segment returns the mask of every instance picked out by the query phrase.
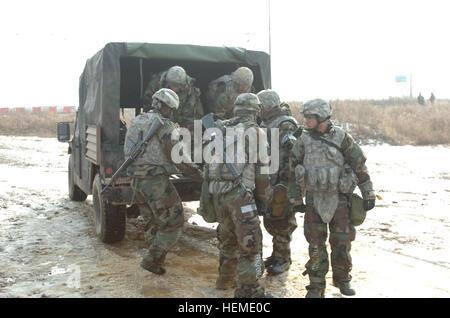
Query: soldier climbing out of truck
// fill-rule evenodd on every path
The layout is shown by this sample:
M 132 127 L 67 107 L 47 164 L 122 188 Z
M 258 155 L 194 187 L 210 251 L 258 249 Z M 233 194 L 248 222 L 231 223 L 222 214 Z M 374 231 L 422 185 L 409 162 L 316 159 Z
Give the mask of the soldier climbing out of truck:
M 149 136 L 149 130 L 153 133 L 143 153 L 127 168 L 127 173 L 132 179 L 132 186 L 140 212 L 147 223 L 146 227 L 147 241 L 150 245 L 147 253 L 141 263 L 141 267 L 158 275 L 164 274 L 165 270 L 162 266 L 168 251 L 178 240 L 181 236 L 184 219 L 182 201 L 175 187 L 169 179 L 170 175 L 177 172 L 177 168 L 187 175 L 191 176 L 194 180 L 203 181 L 200 170 L 193 163 L 189 163 L 189 156 L 179 164 L 175 164 L 172 160 L 171 151 L 176 142 L 171 137 L 173 131 L 179 126 L 171 121 L 172 115 L 179 105 L 178 95 L 172 90 L 164 88 L 159 90 L 153 95 L 152 108 L 149 112 L 141 114 L 133 119 L 127 133 L 124 148 L 125 158 L 131 156 L 135 145 L 140 144 L 143 136 Z M 158 130 L 152 130 L 156 122 L 161 124 Z

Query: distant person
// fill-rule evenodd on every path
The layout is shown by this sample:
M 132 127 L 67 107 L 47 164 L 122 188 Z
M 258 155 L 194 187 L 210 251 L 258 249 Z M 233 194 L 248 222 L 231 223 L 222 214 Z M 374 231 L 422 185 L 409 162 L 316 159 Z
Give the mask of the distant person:
M 422 105 L 426 104 L 425 103 L 425 100 L 423 96 L 422 96 L 420 92 L 419 95 L 417 99 L 419 104 Z
M 143 96 L 144 112 L 148 112 L 151 107 L 153 94 L 161 88 L 169 88 L 177 94 L 179 98 L 179 105 L 178 109 L 175 109 L 173 115 L 173 121 L 190 130 L 193 135 L 194 119 L 201 119 L 204 115 L 203 105 L 200 99 L 200 92 L 199 88 L 195 87 L 195 79 L 188 76 L 185 70 L 180 66 L 171 66 L 168 70 L 155 74 L 153 74 L 147 86 Z
M 252 71 L 246 67 L 240 67 L 229 75 L 224 75 L 210 82 L 208 88 L 206 95 L 207 104 L 206 108 L 208 112 L 211 112 L 221 119 L 230 119 L 233 115 L 234 102 L 239 94 L 246 93 L 250 93 L 251 91 L 254 76 Z
M 435 97 L 432 91 L 429 101 L 430 99 L 430 102 L 433 106 L 435 99 Z

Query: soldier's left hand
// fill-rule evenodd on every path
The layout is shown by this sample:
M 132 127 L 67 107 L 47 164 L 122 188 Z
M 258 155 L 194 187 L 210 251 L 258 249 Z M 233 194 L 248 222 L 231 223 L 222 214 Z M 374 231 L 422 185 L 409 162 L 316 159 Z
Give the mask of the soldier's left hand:
M 368 211 L 374 208 L 375 206 L 375 199 L 365 199 L 363 202 L 363 207 L 365 211 Z
M 374 190 L 369 188 L 365 191 L 361 191 L 363 196 L 363 207 L 365 211 L 368 211 L 374 208 L 375 206 L 376 195 Z M 371 182 L 370 185 L 371 187 Z

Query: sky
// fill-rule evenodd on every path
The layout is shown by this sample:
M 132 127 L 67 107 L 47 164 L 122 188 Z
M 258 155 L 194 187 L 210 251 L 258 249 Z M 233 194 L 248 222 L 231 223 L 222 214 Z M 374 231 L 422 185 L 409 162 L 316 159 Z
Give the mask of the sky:
M 286 101 L 305 101 L 313 98 L 336 99 L 382 98 L 409 96 L 411 74 L 414 97 L 421 92 L 427 99 L 432 91 L 439 98 L 450 98 L 450 52 L 448 6 L 444 0 L 379 0 L 375 1 L 331 0 L 300 1 L 296 0 L 270 0 L 270 47 L 269 42 L 269 0 L 189 0 L 165 0 L 89 1 L 18 0 L 0 2 L 0 36 L 2 40 L 0 52 L 0 107 L 78 105 L 78 82 L 86 61 L 108 42 L 142 42 L 237 46 L 271 53 L 272 69 L 272 87 Z M 395 75 L 407 75 L 408 83 L 395 83 Z

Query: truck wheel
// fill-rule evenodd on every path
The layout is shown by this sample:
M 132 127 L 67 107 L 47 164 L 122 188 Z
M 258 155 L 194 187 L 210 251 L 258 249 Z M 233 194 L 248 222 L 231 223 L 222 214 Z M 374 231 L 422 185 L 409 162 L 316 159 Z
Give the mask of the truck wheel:
M 80 201 L 85 201 L 87 197 L 87 194 L 82 191 L 74 182 L 73 169 L 73 160 L 72 155 L 69 156 L 68 173 L 68 182 L 69 198 L 73 201 L 77 201 L 82 202 Z
M 97 236 L 105 243 L 112 243 L 120 241 L 124 238 L 126 227 L 126 206 L 124 205 L 115 206 L 107 202 L 101 193 L 102 187 L 101 179 L 99 173 L 94 177 L 93 190 L 94 222 Z

